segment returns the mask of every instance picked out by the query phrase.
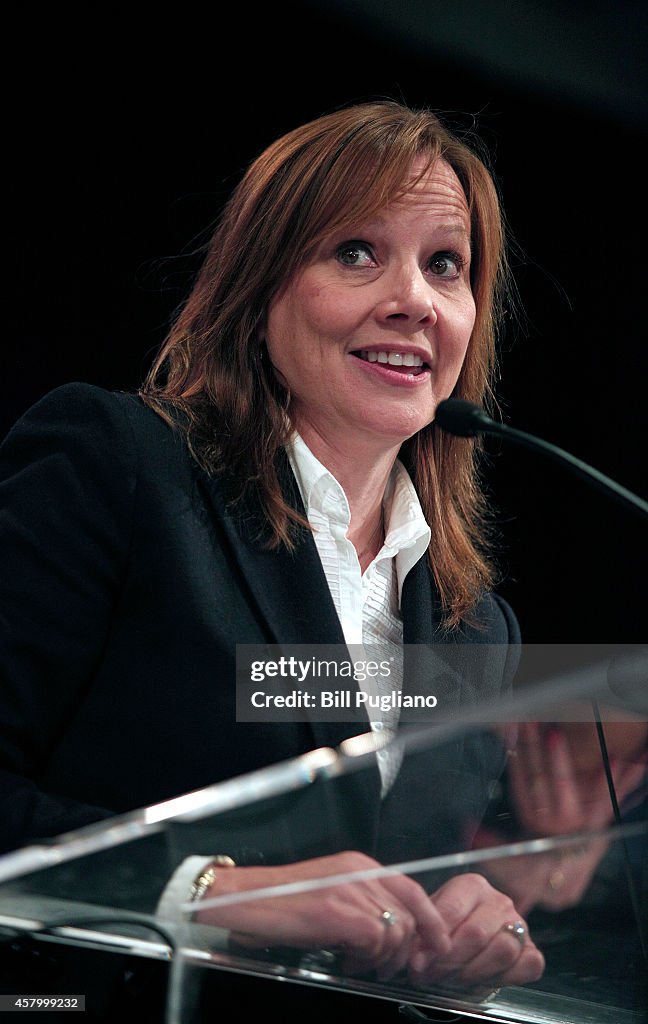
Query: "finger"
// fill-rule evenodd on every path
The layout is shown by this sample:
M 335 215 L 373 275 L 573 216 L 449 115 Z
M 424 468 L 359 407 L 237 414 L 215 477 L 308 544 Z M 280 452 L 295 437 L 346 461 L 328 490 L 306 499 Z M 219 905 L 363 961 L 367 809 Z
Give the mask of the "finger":
M 554 813 L 559 821 L 566 821 L 573 825 L 577 826 L 582 816 L 582 802 L 579 795 L 571 756 L 567 739 L 562 731 L 554 727 L 547 731 L 545 738 L 548 754 L 548 777 Z
M 468 917 L 481 902 L 497 892 L 486 880 L 483 876 L 472 873 L 464 874 L 446 881 L 437 891 L 431 895 L 430 899 L 446 925 L 451 938 L 459 924 Z
M 380 980 L 387 980 L 399 972 L 407 961 L 409 947 L 414 933 L 413 921 L 405 919 L 405 913 L 402 909 L 390 911 L 393 923 L 386 925 L 382 920 L 383 913 L 373 903 L 366 909 L 363 918 L 344 944 L 345 949 L 344 970 L 350 974 L 363 974 L 375 972 Z
M 481 947 L 470 959 L 464 959 L 456 976 L 462 983 L 471 986 L 498 979 L 510 972 L 524 954 L 526 945 L 529 941 L 525 924 L 524 946 L 515 934 L 506 929 L 506 924 L 491 930 L 487 938 L 487 930 L 484 922 L 480 922 L 485 938 Z M 469 949 L 469 938 L 464 937 L 465 951 Z M 515 919 L 515 924 L 522 924 L 521 919 Z
M 387 967 L 397 955 L 400 945 L 404 941 L 405 930 L 399 925 L 395 924 L 387 929 L 381 920 L 381 913 L 372 902 L 364 907 L 361 913 L 357 913 L 350 927 L 346 928 L 342 940 L 337 944 L 345 950 L 344 965 L 345 971 L 350 974 L 362 974 L 377 971 Z
M 386 875 L 373 884 L 372 897 L 375 901 L 377 913 L 385 928 L 383 948 L 372 964 L 380 980 L 387 980 L 395 976 L 407 966 L 413 945 L 424 943 L 432 956 L 447 952 L 450 948 L 450 940 L 447 925 L 423 888 L 409 876 L 399 875 Z M 386 917 L 385 910 L 390 914 L 387 920 L 382 920 Z
M 430 896 L 430 901 L 445 922 L 450 937 L 448 946 L 442 951 L 433 950 L 421 941 L 412 951 L 409 964 L 410 978 L 414 984 L 423 983 L 432 976 L 437 977 L 435 972 L 437 967 L 450 974 L 455 968 L 458 954 L 454 935 L 457 929 L 475 909 L 489 892 L 495 892 L 482 876 L 467 874 L 449 880 Z
M 414 928 L 420 940 L 431 953 L 442 954 L 450 950 L 450 932 L 448 923 L 426 891 L 413 879 L 404 875 L 388 875 L 380 880 L 387 893 L 409 912 L 414 923 Z
M 392 977 L 407 963 L 410 944 L 417 932 L 417 921 L 410 908 L 424 907 L 427 898 L 423 890 L 409 878 L 387 876 L 390 882 L 389 887 L 385 886 L 386 878 L 380 878 L 350 886 L 346 892 L 346 903 L 349 908 L 353 902 L 354 921 L 351 927 L 346 929 L 343 944 L 346 950 L 345 968 L 351 973 L 374 971 L 382 978 Z
M 476 963 L 477 978 L 484 976 L 488 977 L 509 969 L 521 953 L 522 947 L 520 938 L 508 931 L 502 921 L 514 921 L 523 928 L 522 940 L 526 938 L 527 927 L 515 916 L 516 912 L 510 900 L 504 898 L 482 901 L 457 927 L 452 934 L 452 954 L 444 960 L 452 971 L 462 968 L 462 977 L 466 977 L 464 971 L 471 963 Z
M 374 962 L 373 966 L 380 980 L 387 980 L 399 972 L 407 962 L 411 943 L 416 934 L 417 923 L 415 917 L 403 901 L 395 897 L 394 893 L 380 886 L 372 898 L 371 912 L 380 923 L 382 931 L 382 947 Z
M 507 971 L 502 974 L 496 987 L 500 987 L 508 985 L 522 985 L 534 982 L 541 978 L 545 969 L 545 960 L 543 954 L 532 942 L 523 952 L 514 965 Z
M 380 962 L 376 968 L 376 974 L 379 981 L 389 981 L 403 971 L 407 966 L 410 956 L 410 952 L 416 940 L 416 935 L 414 934 L 405 936 L 393 956 Z
M 494 991 L 509 985 L 520 986 L 538 981 L 543 975 L 545 968 L 545 959 L 536 946 L 532 946 L 521 955 L 511 969 L 500 974 L 483 974 L 479 977 L 475 977 L 475 972 L 457 972 L 451 976 L 437 977 L 429 977 L 417 984 L 429 985 L 434 982 L 443 984 L 444 989 L 455 990 L 464 998 L 472 997 L 481 1001 Z
M 520 727 L 516 757 L 510 759 L 508 765 L 509 782 L 515 805 L 523 814 L 531 804 L 543 807 L 548 801 L 543 758 L 538 723 L 520 723 Z
M 484 993 L 507 984 L 522 984 L 537 980 L 544 972 L 544 958 L 533 942 L 526 935 L 524 947 L 513 933 L 499 929 L 478 955 L 463 964 L 457 960 L 444 962 L 440 959 L 429 961 L 424 972 L 411 973 L 411 981 L 418 986 L 438 982 L 448 987 Z
M 538 722 L 521 723 L 518 747 L 520 765 L 530 778 L 544 774 L 545 762 L 540 726 Z
M 315 893 L 246 902 L 236 909 L 240 913 L 230 913 L 229 920 L 220 923 L 231 929 L 232 936 L 237 943 L 248 948 L 263 946 L 288 945 L 300 948 L 345 948 L 370 969 L 383 958 L 390 958 L 398 944 L 395 936 L 387 936 L 387 930 L 381 920 L 381 910 L 370 887 L 362 882 L 352 885 L 332 886 Z M 411 921 L 408 928 L 413 929 Z
M 448 925 L 451 936 L 452 948 L 447 956 L 437 958 L 439 964 L 443 963 L 449 972 L 456 970 L 479 954 L 490 943 L 503 922 L 517 920 L 518 914 L 510 898 L 494 888 L 481 875 L 467 874 L 450 880 L 435 893 L 433 897 L 436 906 Z M 413 965 L 415 970 L 421 966 L 417 964 Z M 510 967 L 508 960 L 504 966 Z

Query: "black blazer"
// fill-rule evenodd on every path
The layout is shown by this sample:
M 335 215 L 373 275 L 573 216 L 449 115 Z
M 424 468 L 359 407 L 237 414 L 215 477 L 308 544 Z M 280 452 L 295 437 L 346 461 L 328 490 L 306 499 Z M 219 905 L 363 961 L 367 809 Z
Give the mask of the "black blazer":
M 235 723 L 235 644 L 341 644 L 345 643 L 312 537 L 305 531 L 295 553 L 266 551 L 259 542 L 260 519 L 253 508 L 244 515 L 226 505 L 221 481 L 202 472 L 190 457 L 183 439 L 135 396 L 75 383 L 55 390 L 29 410 L 11 432 L 0 450 L 1 545 L 0 606 L 0 815 L 4 850 L 117 813 L 149 804 L 304 753 L 317 746 L 337 746 L 346 735 L 369 728 L 333 723 Z M 404 841 L 418 851 L 447 845 L 437 824 L 449 805 L 461 798 L 460 778 L 473 815 L 479 815 L 489 781 L 501 768 L 500 754 L 456 742 L 434 760 L 434 772 L 418 758 L 408 762 L 389 798 L 380 805 L 376 770 L 339 787 L 349 800 L 328 807 L 328 791 L 317 794 L 327 847 L 353 847 L 398 857 Z M 224 851 L 244 857 L 301 856 L 326 848 L 312 839 L 313 817 L 299 812 L 299 800 L 289 828 L 262 830 L 250 844 L 247 821 Z M 402 601 L 405 645 L 428 644 L 438 639 L 439 611 L 427 559 L 422 559 L 407 576 Z M 452 642 L 514 645 L 520 642 L 515 618 L 503 600 L 488 594 L 476 609 L 481 628 L 463 627 Z M 509 686 L 515 658 L 505 647 L 475 684 L 480 695 L 492 697 Z M 288 470 L 287 490 L 299 508 L 296 483 Z M 414 799 L 416 826 L 407 817 Z M 470 694 L 457 693 L 458 705 Z

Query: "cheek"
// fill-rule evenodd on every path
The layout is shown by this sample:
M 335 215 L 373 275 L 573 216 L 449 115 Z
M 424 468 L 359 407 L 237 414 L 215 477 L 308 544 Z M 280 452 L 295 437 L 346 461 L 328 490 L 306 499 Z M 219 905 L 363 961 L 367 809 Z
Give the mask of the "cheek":
M 303 309 L 291 305 L 288 309 L 279 305 L 268 314 L 266 336 L 266 344 L 270 362 L 278 379 L 290 392 L 294 399 L 312 387 L 312 380 L 317 371 L 320 361 L 318 357 L 318 335 L 308 318 L 304 316 Z M 321 387 L 321 377 L 317 386 Z
M 299 313 L 299 321 L 303 332 L 313 344 L 319 339 L 323 342 L 327 339 L 343 336 L 348 328 L 352 315 L 344 298 L 331 293 L 330 289 L 313 287 L 303 293 Z
M 326 365 L 331 358 L 335 358 L 350 332 L 350 318 L 342 305 L 331 301 L 330 296 L 312 294 L 310 302 L 300 302 L 298 307 L 293 306 L 288 310 L 279 308 L 269 314 L 266 335 L 266 343 L 271 363 L 292 386 L 291 390 L 295 391 L 298 380 L 302 386 L 311 378 L 317 375 L 318 367 Z
M 472 334 L 476 320 L 476 303 L 471 292 L 468 297 L 463 310 L 463 332 L 466 339 L 466 348 Z
M 472 296 L 455 312 L 455 316 L 450 319 L 447 337 L 449 359 L 456 363 L 462 363 L 468 350 L 476 319 L 476 309 Z
M 275 368 L 282 373 L 289 369 L 299 351 L 299 339 L 302 333 L 298 319 L 298 312 L 294 307 L 294 303 L 285 297 L 274 303 L 269 310 L 267 316 L 265 339 L 270 361 Z
M 303 347 L 305 342 L 320 330 L 320 326 L 326 322 L 326 313 L 319 289 L 313 287 L 309 288 L 303 286 L 298 289 L 291 289 L 273 303 L 268 311 L 267 320 L 266 341 L 269 351 L 274 351 L 279 359 L 282 352 Z

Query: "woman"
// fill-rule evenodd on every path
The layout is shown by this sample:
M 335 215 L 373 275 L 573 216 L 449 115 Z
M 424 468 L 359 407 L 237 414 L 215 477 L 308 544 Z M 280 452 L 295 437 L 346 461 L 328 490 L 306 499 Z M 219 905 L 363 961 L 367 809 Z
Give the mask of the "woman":
M 382 644 L 395 659 L 395 688 L 408 685 L 402 649 L 431 642 L 516 644 L 518 627 L 508 606 L 489 592 L 493 575 L 484 553 L 483 505 L 475 476 L 473 443 L 443 435 L 434 425 L 435 407 L 451 393 L 481 403 L 488 397 L 504 271 L 502 222 L 495 188 L 485 165 L 432 114 L 381 101 L 340 110 L 293 131 L 268 148 L 251 166 L 224 211 L 198 279 L 138 397 L 73 384 L 57 390 L 27 413 L 4 444 L 2 468 L 9 550 L 2 597 L 11 614 L 1 712 L 7 724 L 2 738 L 7 848 L 159 800 L 327 745 L 336 746 L 354 730 L 334 722 L 236 723 L 234 682 L 236 644 Z M 417 984 L 447 978 L 465 991 L 536 978 L 543 959 L 526 933 L 512 930 L 518 916 L 512 902 L 475 875 L 451 879 L 431 897 L 412 879 L 393 876 L 344 888 L 341 897 L 291 897 L 236 919 L 205 910 L 201 919 L 232 928 L 247 945 L 343 946 L 348 972 L 408 973 Z M 465 752 L 449 751 L 426 798 L 418 774 L 414 822 L 407 769 L 384 758 L 372 779 L 351 784 L 320 835 L 289 822 L 291 857 L 261 834 L 254 849 L 225 833 L 224 848 L 185 852 L 231 855 L 236 865 L 191 888 L 184 863 L 162 902 L 190 891 L 204 895 L 363 867 L 408 852 L 459 848 L 439 823 L 440 779 L 468 778 Z M 502 768 L 496 751 L 478 751 L 465 796 L 467 816 L 479 821 L 490 780 Z M 495 696 L 509 685 L 512 667 L 506 652 L 484 674 L 481 697 Z

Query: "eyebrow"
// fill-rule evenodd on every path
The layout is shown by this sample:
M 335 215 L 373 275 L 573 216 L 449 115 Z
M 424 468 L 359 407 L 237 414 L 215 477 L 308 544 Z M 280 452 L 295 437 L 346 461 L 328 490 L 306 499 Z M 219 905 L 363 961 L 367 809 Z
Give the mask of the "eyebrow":
M 456 220 L 444 222 L 434 227 L 434 231 L 445 234 L 451 234 L 463 237 L 470 241 L 471 235 L 470 227 L 458 219 Z M 385 220 L 379 212 L 372 220 L 363 223 L 351 224 L 346 228 L 342 228 L 337 230 L 332 233 L 333 235 L 342 234 L 346 232 L 357 232 L 361 234 L 384 226 Z
M 435 228 L 435 232 L 437 229 L 440 233 L 458 235 L 470 240 L 471 236 L 471 233 L 463 223 L 458 221 L 442 223 Z

